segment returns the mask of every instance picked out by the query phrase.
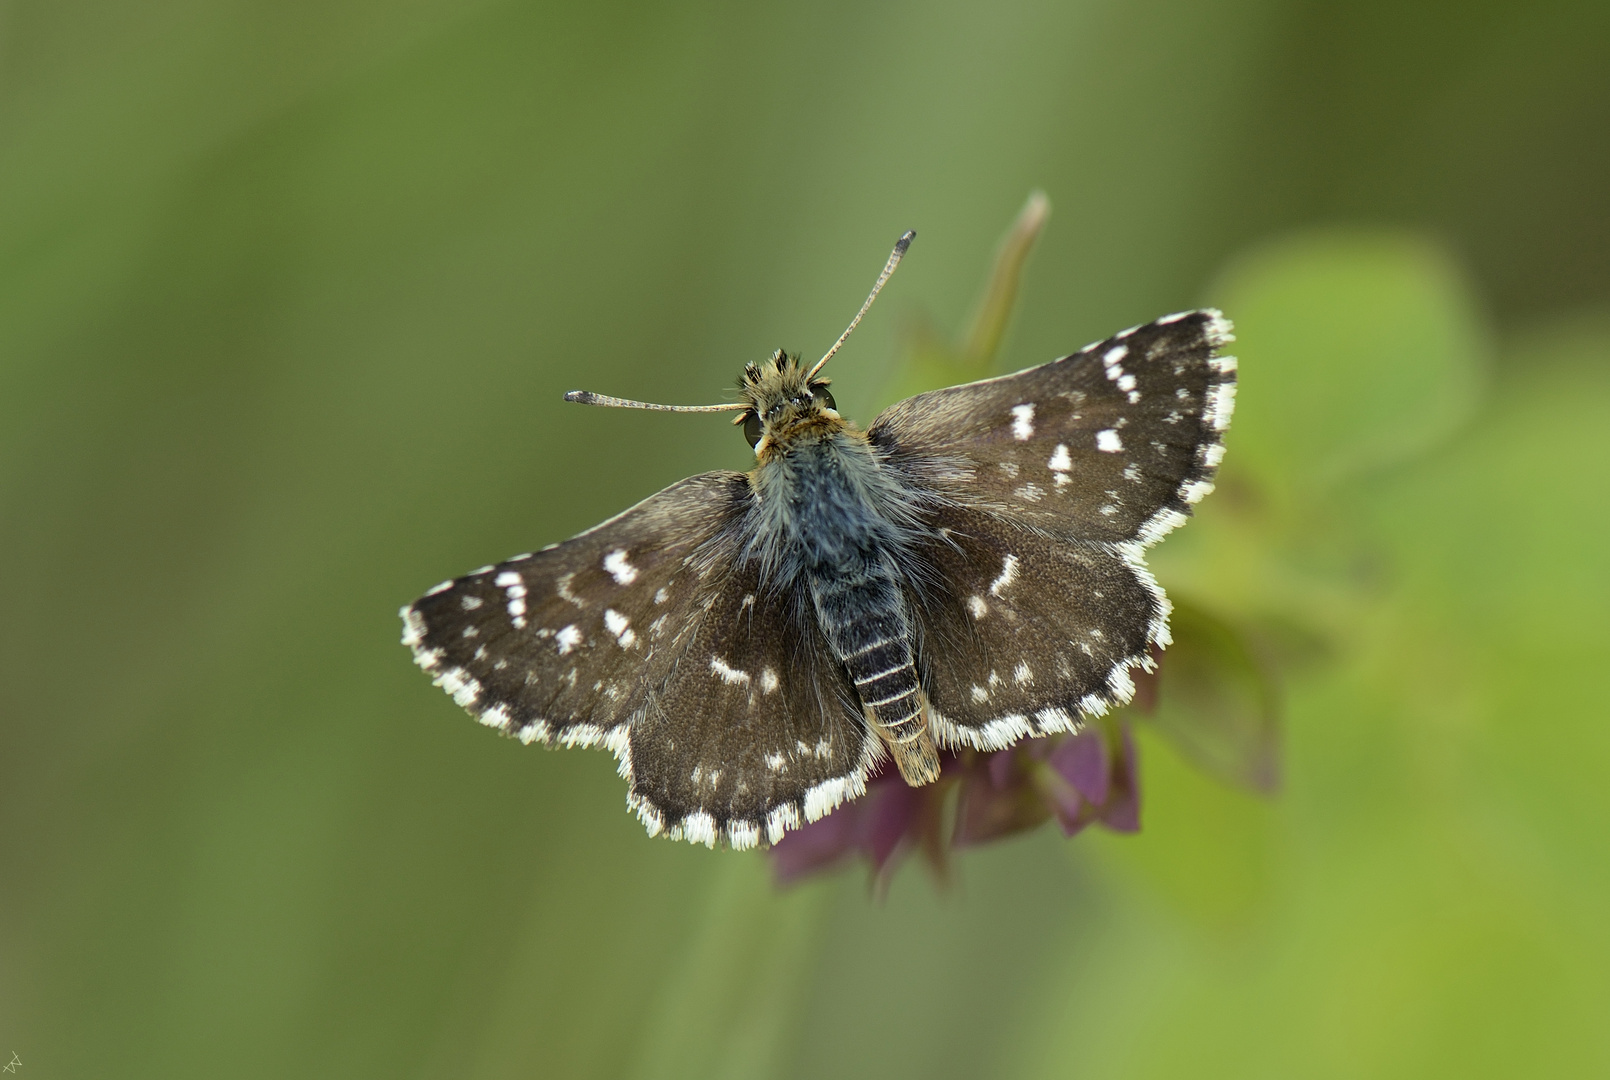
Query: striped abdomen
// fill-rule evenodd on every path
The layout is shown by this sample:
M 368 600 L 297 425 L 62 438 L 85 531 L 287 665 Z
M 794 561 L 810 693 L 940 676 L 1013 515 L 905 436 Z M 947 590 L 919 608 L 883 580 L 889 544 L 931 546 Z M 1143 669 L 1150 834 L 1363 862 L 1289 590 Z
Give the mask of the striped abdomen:
M 915 787 L 938 778 L 939 767 L 937 751 L 927 728 L 926 701 L 920 687 L 911 646 L 911 629 L 903 597 L 889 569 L 876 563 L 834 573 L 815 572 L 810 575 L 811 592 L 820 627 L 832 652 L 844 663 L 873 728 L 889 747 L 904 778 Z

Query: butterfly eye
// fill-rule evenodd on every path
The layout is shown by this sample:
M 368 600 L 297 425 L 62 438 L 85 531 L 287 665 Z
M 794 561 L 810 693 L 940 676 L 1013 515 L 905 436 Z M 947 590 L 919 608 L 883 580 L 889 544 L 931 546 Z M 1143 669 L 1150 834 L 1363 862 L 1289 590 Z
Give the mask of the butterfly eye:
M 745 418 L 743 428 L 745 437 L 751 447 L 756 446 L 761 438 L 762 430 L 761 418 L 755 412 L 750 412 Z
M 813 388 L 812 392 L 813 400 L 820 406 L 836 411 L 836 403 L 830 391 L 825 387 L 818 386 Z

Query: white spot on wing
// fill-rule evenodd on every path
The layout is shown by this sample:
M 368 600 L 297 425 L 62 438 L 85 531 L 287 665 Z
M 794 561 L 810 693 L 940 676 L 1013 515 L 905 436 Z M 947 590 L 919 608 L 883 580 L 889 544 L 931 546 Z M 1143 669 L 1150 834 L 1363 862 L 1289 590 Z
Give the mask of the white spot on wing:
M 460 601 L 462 609 L 467 611 L 476 609 L 482 606 L 483 601 L 480 597 L 471 595 L 463 595 Z
M 807 792 L 805 802 L 805 814 L 807 822 L 817 820 L 838 806 L 851 793 L 850 778 L 834 778 L 812 788 Z
M 412 607 L 405 607 L 399 610 L 405 624 L 405 630 L 401 640 L 403 645 L 415 650 L 422 643 L 427 629 L 423 619 Z
M 715 846 L 717 835 L 714 818 L 707 812 L 700 811 L 689 815 L 683 822 L 680 828 L 683 838 L 694 843 L 702 843 L 711 848 Z
M 1157 512 L 1141 526 L 1137 539 L 1142 548 L 1149 547 L 1186 521 L 1185 515 L 1166 507 Z
M 456 703 L 462 707 L 467 708 L 474 703 L 481 693 L 481 684 L 467 672 L 461 668 L 455 667 L 445 672 L 434 681 L 451 695 Z
M 768 841 L 774 844 L 780 841 L 787 828 L 799 827 L 800 821 L 795 804 L 791 803 L 786 803 L 771 812 L 767 817 L 766 830 Z
M 975 619 L 981 619 L 987 614 L 988 610 L 987 606 L 980 596 L 975 595 L 968 597 L 967 604 L 969 610 Z
M 505 590 L 507 594 L 507 610 L 513 624 L 517 628 L 523 629 L 527 623 L 524 617 L 526 610 L 525 598 L 527 591 L 523 579 L 517 572 L 505 571 L 497 575 L 494 583 Z
M 749 683 L 751 678 L 748 672 L 732 668 L 719 657 L 712 657 L 710 664 L 712 671 L 724 681 L 731 685 L 745 685 Z
M 566 655 L 582 642 L 583 636 L 576 625 L 570 624 L 559 630 L 555 637 L 560 655 Z
M 992 583 L 989 590 L 992 595 L 999 597 L 1003 595 L 1003 590 L 1012 584 L 1016 577 L 1019 560 L 1014 554 L 1007 554 L 1004 559 L 1002 572 Z
M 1108 684 L 1112 691 L 1115 699 L 1120 704 L 1126 704 L 1133 699 L 1135 692 L 1135 686 L 1132 676 L 1129 675 L 1127 667 L 1122 663 L 1113 668 L 1108 677 Z
M 578 607 L 585 607 L 586 601 L 575 595 L 571 592 L 569 586 L 575 574 L 565 574 L 556 580 L 555 587 L 557 594 L 566 601 Z
M 605 609 L 604 618 L 606 627 L 616 638 L 623 650 L 632 648 L 636 640 L 635 631 L 631 630 L 629 618 L 612 609 Z
M 1214 386 L 1209 390 L 1205 415 L 1214 430 L 1222 432 L 1228 427 L 1235 403 L 1235 383 L 1222 383 Z
M 1019 441 L 1026 441 L 1032 437 L 1034 432 L 1032 422 L 1035 411 L 1034 403 L 1024 403 L 1012 407 L 1013 423 L 1012 431 L 1015 438 Z
M 623 549 L 617 549 L 606 554 L 603 561 L 603 566 L 619 585 L 627 585 L 635 581 L 638 575 L 638 570 L 628 561 L 629 552 Z
M 1104 429 L 1097 432 L 1096 443 L 1097 449 L 1103 452 L 1116 453 L 1123 451 L 1123 445 L 1118 433 L 1115 429 Z
M 764 667 L 761 672 L 760 683 L 762 691 L 767 694 L 773 693 L 778 689 L 780 682 L 776 673 L 771 667 Z
M 1059 443 L 1048 463 L 1048 468 L 1057 472 L 1068 472 L 1072 466 L 1071 458 L 1068 448 L 1065 444 Z

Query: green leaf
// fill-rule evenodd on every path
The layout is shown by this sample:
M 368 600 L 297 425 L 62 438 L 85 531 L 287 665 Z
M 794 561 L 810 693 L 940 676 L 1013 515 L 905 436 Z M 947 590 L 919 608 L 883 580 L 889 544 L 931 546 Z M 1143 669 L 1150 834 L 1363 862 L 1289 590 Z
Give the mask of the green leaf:
M 1329 230 L 1289 236 L 1260 247 L 1233 262 L 1210 293 L 1236 325 L 1241 374 L 1237 412 L 1228 442 L 1235 469 L 1251 469 L 1278 491 L 1311 494 L 1343 478 L 1403 460 L 1444 439 L 1470 415 L 1484 381 L 1488 345 L 1476 307 L 1458 270 L 1436 245 L 1407 233 Z
M 1221 780 L 1258 791 L 1273 792 L 1280 784 L 1281 721 L 1279 695 L 1274 675 L 1240 629 L 1203 606 L 1175 597 L 1171 625 L 1174 641 L 1163 656 L 1158 674 L 1158 709 L 1147 719 L 1194 764 Z

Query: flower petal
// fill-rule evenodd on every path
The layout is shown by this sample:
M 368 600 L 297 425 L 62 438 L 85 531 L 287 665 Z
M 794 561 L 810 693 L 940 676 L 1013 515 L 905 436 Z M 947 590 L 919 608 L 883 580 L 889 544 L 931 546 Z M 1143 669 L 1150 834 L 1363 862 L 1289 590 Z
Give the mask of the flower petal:
M 1097 728 L 1086 728 L 1060 744 L 1052 751 L 1051 764 L 1088 801 L 1099 806 L 1108 800 L 1111 776 L 1111 763 L 1106 740 Z
M 904 782 L 881 785 L 868 793 L 864 800 L 867 804 L 865 819 L 866 824 L 865 843 L 875 873 L 881 873 L 889 859 L 912 830 L 923 796 L 923 790 L 908 786 Z
M 842 805 L 824 817 L 785 834 L 770 850 L 775 875 L 779 882 L 788 883 L 832 865 L 857 849 L 863 830 L 864 805 L 858 801 Z
M 1140 798 L 1138 775 L 1138 759 L 1131 732 L 1126 724 L 1122 730 L 1119 759 L 1113 770 L 1113 789 L 1109 798 L 1100 809 L 1099 819 L 1112 830 L 1123 832 L 1135 832 L 1140 830 L 1139 810 Z

